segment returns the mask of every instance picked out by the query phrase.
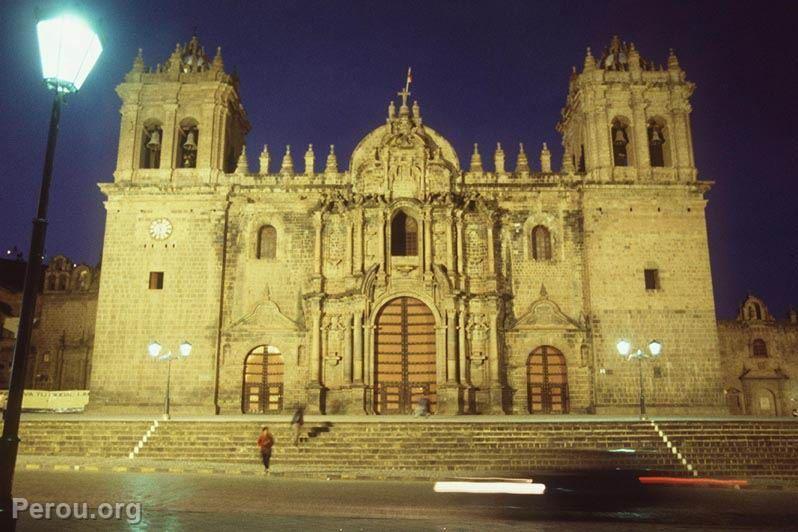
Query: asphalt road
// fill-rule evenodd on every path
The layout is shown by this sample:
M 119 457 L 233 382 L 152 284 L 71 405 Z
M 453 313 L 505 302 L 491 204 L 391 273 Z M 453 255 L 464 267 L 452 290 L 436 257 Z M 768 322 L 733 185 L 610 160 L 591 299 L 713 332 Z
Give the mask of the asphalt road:
M 13 495 L 27 500 L 31 507 L 20 514 L 19 530 L 296 530 L 331 531 L 466 530 L 594 530 L 598 531 L 711 529 L 726 530 L 732 528 L 798 530 L 798 493 L 785 491 L 741 490 L 711 488 L 643 487 L 611 477 L 588 480 L 583 478 L 547 479 L 547 494 L 538 496 L 434 494 L 431 482 L 326 481 L 234 476 L 18 471 Z M 112 511 L 103 503 L 119 504 L 119 519 L 59 519 L 57 513 L 67 513 L 66 506 L 51 506 L 51 519 L 34 519 L 30 512 L 33 503 L 87 503 L 86 515 Z M 123 505 L 140 502 L 140 507 Z

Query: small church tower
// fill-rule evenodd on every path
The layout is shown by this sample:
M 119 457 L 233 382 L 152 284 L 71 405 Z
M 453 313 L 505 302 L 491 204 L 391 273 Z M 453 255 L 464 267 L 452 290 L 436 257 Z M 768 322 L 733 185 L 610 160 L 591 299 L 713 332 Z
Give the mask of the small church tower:
M 689 117 L 691 110 L 689 100 L 695 86 L 687 80 L 673 51 L 669 55 L 666 68 L 659 67 L 641 56 L 632 43 L 627 44 L 615 36 L 597 61 L 588 47 L 581 74 L 574 71 L 571 77 L 567 99 L 558 128 L 563 138 L 564 156 L 577 172 L 585 174 L 590 181 L 631 181 L 690 182 L 698 178 L 695 167 Z
M 251 127 L 239 98 L 237 77 L 225 73 L 220 47 L 211 61 L 195 35 L 184 45 L 178 44 L 166 62 L 151 68 L 146 68 L 140 49 L 130 72 L 116 90 L 122 100 L 120 140 L 115 181 L 121 181 L 190 183 L 195 182 L 212 183 L 217 181 L 220 173 L 233 173 L 244 144 L 244 137 Z

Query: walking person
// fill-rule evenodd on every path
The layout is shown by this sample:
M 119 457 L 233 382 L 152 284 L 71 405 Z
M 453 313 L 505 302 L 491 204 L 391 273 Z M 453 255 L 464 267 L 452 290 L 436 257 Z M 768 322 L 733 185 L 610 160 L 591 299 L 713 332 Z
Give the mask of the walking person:
M 264 425 L 261 428 L 261 432 L 258 438 L 257 443 L 262 457 L 262 461 L 267 474 L 269 471 L 271 454 L 273 446 L 275 442 L 274 438 L 268 427 Z
M 293 441 L 294 445 L 298 445 L 304 423 L 304 406 L 297 406 L 291 421 L 291 426 L 293 430 L 294 437 Z

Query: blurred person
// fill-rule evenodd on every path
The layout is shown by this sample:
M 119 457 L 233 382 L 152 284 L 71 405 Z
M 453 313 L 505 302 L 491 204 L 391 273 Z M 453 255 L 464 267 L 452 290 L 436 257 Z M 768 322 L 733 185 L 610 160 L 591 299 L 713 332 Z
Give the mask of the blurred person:
M 298 445 L 304 423 L 304 406 L 297 406 L 291 421 L 291 426 L 293 431 L 294 437 L 293 441 L 294 445 Z
M 258 438 L 257 443 L 262 457 L 262 461 L 266 472 L 269 472 L 271 454 L 275 440 L 268 427 L 264 425 L 261 428 L 261 432 Z

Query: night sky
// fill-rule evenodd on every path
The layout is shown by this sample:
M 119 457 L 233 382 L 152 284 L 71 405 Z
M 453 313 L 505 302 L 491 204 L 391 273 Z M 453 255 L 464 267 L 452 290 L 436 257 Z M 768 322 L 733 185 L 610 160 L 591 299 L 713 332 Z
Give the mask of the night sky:
M 141 46 L 147 66 L 165 61 L 177 42 L 190 39 L 194 27 L 209 56 L 221 45 L 226 69 L 240 74 L 242 99 L 253 126 L 248 138 L 251 168 L 257 169 L 257 156 L 263 144 L 269 144 L 274 166 L 289 143 L 297 165 L 309 142 L 315 144 L 317 163 L 322 165 L 328 144 L 335 144 L 342 168 L 360 137 L 385 121 L 387 101 L 402 87 L 407 66 L 413 65 L 412 99 L 419 99 L 424 121 L 451 141 L 466 167 L 473 142 L 479 142 L 486 163 L 500 140 L 514 165 L 517 142 L 523 142 L 535 167 L 541 142 L 553 147 L 555 168 L 560 169 L 560 139 L 554 128 L 564 103 L 571 65 L 581 66 L 587 45 L 598 56 L 614 34 L 635 43 L 642 56 L 665 64 L 669 47 L 675 49 L 689 79 L 696 83 L 692 119 L 695 155 L 701 179 L 717 181 L 709 195 L 708 222 L 715 295 L 719 317 L 732 318 L 748 290 L 763 297 L 776 317 L 783 318 L 790 303 L 798 304 L 798 211 L 796 207 L 798 143 L 795 83 L 798 79 L 798 2 L 631 2 L 375 1 L 266 2 L 137 0 L 64 2 L 95 15 L 105 50 L 83 88 L 64 108 L 56 157 L 47 245 L 48 256 L 63 252 L 76 262 L 100 261 L 105 211 L 96 183 L 111 180 L 116 161 L 120 103 L 114 91 Z M 58 2 L 3 1 L 0 10 L 3 61 L 0 79 L 0 166 L 0 247 L 19 246 L 27 254 L 31 224 L 40 183 L 51 97 L 41 82 L 34 8 L 58 6 Z

